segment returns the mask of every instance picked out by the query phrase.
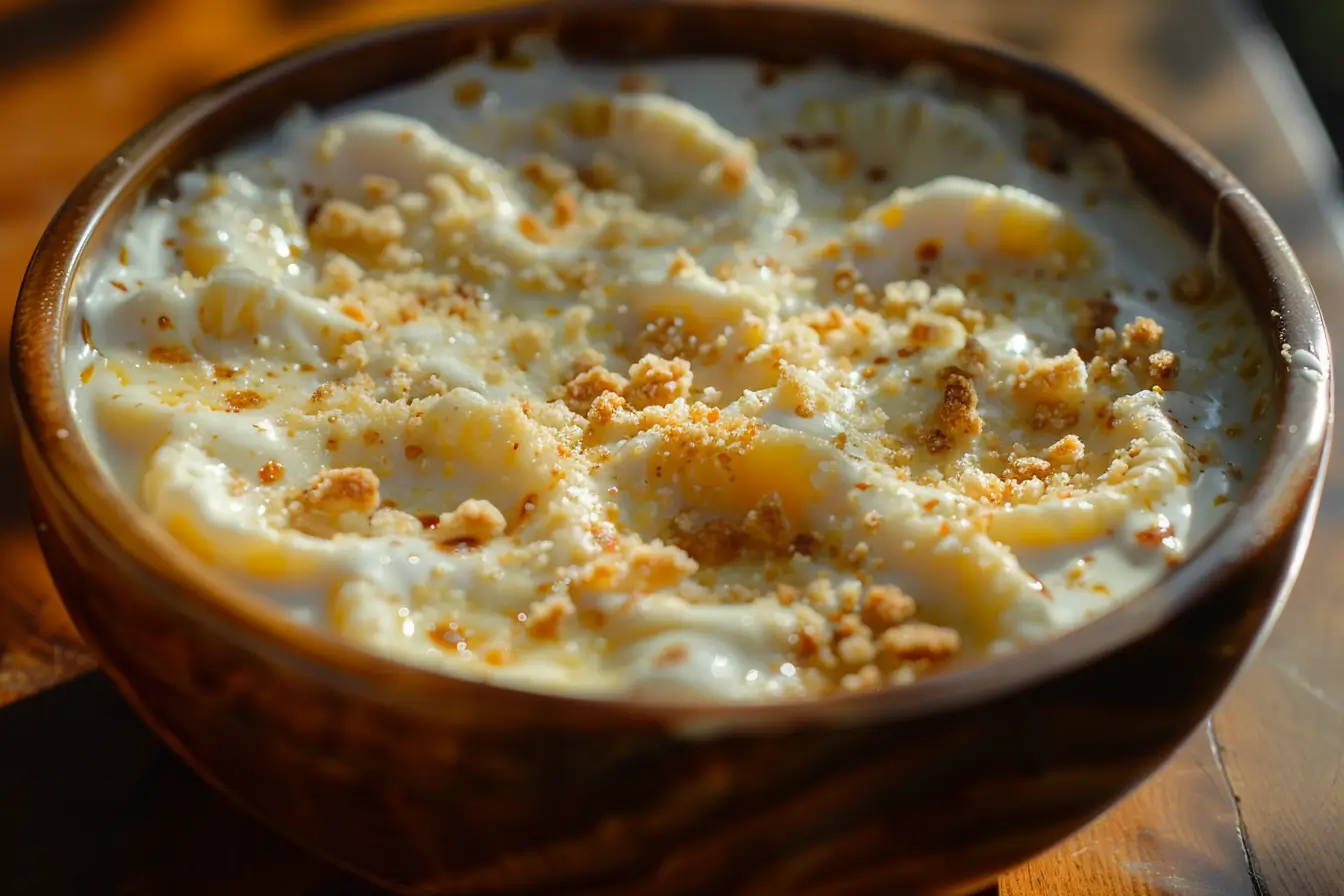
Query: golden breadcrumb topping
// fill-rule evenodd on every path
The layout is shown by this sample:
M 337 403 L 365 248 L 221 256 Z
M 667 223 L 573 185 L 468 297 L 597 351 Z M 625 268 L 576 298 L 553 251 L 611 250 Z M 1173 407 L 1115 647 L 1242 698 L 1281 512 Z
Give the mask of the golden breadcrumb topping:
M 1133 195 L 1107 155 L 1036 125 L 1005 138 L 964 108 L 909 91 L 806 101 L 761 132 L 735 133 L 671 91 L 661 74 L 629 69 L 575 93 L 548 83 L 546 101 L 515 110 L 506 92 L 535 56 L 517 51 L 451 71 L 433 89 L 451 130 L 379 110 L 291 120 L 265 151 L 182 176 L 175 199 L 151 206 L 85 307 L 73 368 L 94 429 L 134 460 L 121 466 L 148 510 L 193 551 L 286 595 L 316 595 L 314 615 L 370 650 L 527 686 L 739 697 L 798 697 L 905 684 L 957 658 L 1026 644 L 1101 611 L 1121 588 L 1106 569 L 1161 571 L 1187 549 L 1192 482 L 1215 465 L 1230 483 L 1243 474 L 1221 451 L 1269 409 L 1243 386 L 1268 376 L 1261 355 L 1233 337 L 1247 324 L 1231 286 L 1189 252 L 1143 266 L 1120 262 L 1089 216 L 1132 211 Z M 1248 400 L 1219 405 L 1218 439 L 1194 447 L 1185 437 L 1219 371 L 1233 371 Z M 777 91 L 803 75 L 765 65 L 743 89 Z M 1064 553 L 1070 566 L 1046 570 L 1042 558 Z M 1189 348 L 1209 330 L 1207 357 Z

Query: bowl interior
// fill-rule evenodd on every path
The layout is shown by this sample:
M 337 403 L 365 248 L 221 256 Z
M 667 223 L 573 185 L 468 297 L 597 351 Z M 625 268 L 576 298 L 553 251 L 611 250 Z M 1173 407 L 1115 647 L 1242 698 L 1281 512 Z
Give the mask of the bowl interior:
M 1028 107 L 1082 136 L 1108 139 L 1120 147 L 1138 183 L 1234 274 L 1250 301 L 1273 360 L 1279 427 L 1243 502 L 1189 559 L 1152 588 L 1089 624 L 1021 653 L 952 669 L 905 688 L 785 706 L 722 707 L 672 704 L 627 704 L 628 715 L 657 723 L 697 721 L 735 725 L 767 724 L 805 716 L 861 717 L 932 712 L 1054 675 L 1144 635 L 1223 579 L 1294 519 L 1306 503 L 1328 436 L 1331 367 L 1327 338 L 1311 288 L 1278 230 L 1258 203 L 1213 158 L 1154 116 L 1123 109 L 1065 75 L 1007 52 L 832 11 L 755 4 L 583 2 L 405 24 L 314 47 L 239 76 L 191 98 L 127 141 L 77 187 L 41 241 L 22 288 L 14 331 L 15 389 L 22 422 L 57 490 L 113 553 L 125 553 L 152 575 L 183 612 L 208 621 L 224 636 L 310 666 L 338 688 L 424 705 L 464 685 L 438 673 L 394 664 L 293 621 L 264 599 L 233 586 L 147 521 L 104 475 L 75 426 L 61 379 L 61 353 L 79 280 L 143 197 L 174 174 L 268 126 L 297 103 L 324 107 L 431 73 L 487 44 L 507 55 L 511 39 L 524 32 L 549 32 L 573 58 L 616 63 L 671 56 L 731 56 L 789 65 L 823 58 L 895 75 L 912 62 L 939 64 L 970 84 L 1013 88 Z M 602 700 L 525 693 L 472 682 L 522 712 L 561 701 L 570 704 L 577 724 Z

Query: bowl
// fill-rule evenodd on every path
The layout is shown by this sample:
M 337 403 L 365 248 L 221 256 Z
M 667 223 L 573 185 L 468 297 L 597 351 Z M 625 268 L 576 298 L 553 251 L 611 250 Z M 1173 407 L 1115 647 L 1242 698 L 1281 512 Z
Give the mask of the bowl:
M 1158 767 L 1205 717 L 1271 623 L 1301 562 L 1318 505 L 1331 423 L 1330 347 L 1312 290 L 1274 222 L 1229 173 L 1195 144 L 1149 114 L 1128 110 L 1056 70 L 1006 52 L 831 10 L 722 2 L 625 4 L 584 2 L 409 23 L 318 46 L 245 73 L 183 102 L 126 142 L 74 189 L 37 248 L 18 300 L 12 354 L 23 454 L 39 538 L 57 586 L 79 630 L 129 701 L 200 774 L 299 843 L 379 883 L 410 893 L 967 893 L 1086 824 Z M 1267 455 L 1242 504 L 1195 554 L 1154 587 L 1084 627 L 1021 653 L 952 670 L 899 689 L 782 705 L 678 705 L 596 700 L 515 691 L 392 663 L 290 620 L 267 601 L 231 585 L 157 529 L 101 473 L 73 420 L 60 374 L 71 290 L 147 188 L 272 122 L 299 100 L 320 107 L 433 72 L 487 42 L 505 51 L 512 36 L 549 31 L 572 56 L 620 62 L 674 55 L 731 55 L 784 64 L 822 57 L 894 73 L 915 60 L 939 64 L 966 81 L 1009 87 L 1076 134 L 1110 139 L 1123 150 L 1138 182 L 1194 237 L 1212 244 L 1249 298 L 1272 355 L 1279 419 Z

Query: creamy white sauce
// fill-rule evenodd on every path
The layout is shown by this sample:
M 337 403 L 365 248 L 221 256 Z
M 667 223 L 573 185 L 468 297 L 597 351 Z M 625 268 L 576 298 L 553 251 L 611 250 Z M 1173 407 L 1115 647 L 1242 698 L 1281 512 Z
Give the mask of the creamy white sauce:
M 687 61 L 646 66 L 633 94 L 630 71 L 567 64 L 542 45 L 528 45 L 529 71 L 498 70 L 482 59 L 319 116 L 299 109 L 270 136 L 179 177 L 178 198 L 147 203 L 77 296 L 65 371 L 81 432 L 120 485 L 186 545 L 306 621 L 398 658 L 525 687 L 646 696 L 764 699 L 908 681 L 932 666 L 875 630 L 842 644 L 878 586 L 899 586 L 918 603 L 918 620 L 956 630 L 964 653 L 1010 650 L 1081 624 L 1154 582 L 1203 538 L 1236 500 L 1267 439 L 1269 370 L 1247 306 L 1225 283 L 1210 300 L 1173 301 L 1171 283 L 1202 263 L 1201 250 L 1131 187 L 1112 150 L 1082 144 L 1023 113 L 1012 96 L 970 96 L 934 72 L 916 72 L 898 84 L 827 67 L 787 73 L 769 87 L 749 62 Z M 600 422 L 565 387 L 584 358 L 639 384 L 633 365 L 665 339 L 678 339 L 691 371 L 641 415 L 628 406 Z M 1109 302 L 1117 331 L 1143 317 L 1161 326 L 1160 346 L 1101 348 L 1107 364 L 1073 358 L 1084 299 Z M 975 432 L 932 433 L 961 423 L 942 415 L 949 367 L 976 366 L 966 338 L 980 342 Z M 372 471 L 380 513 L 353 494 L 343 515 L 303 489 L 328 468 Z M 540 155 L 587 172 L 562 204 L 528 161 Z M 771 507 L 792 540 L 783 548 L 749 533 Z M 501 519 L 464 512 L 426 530 L 416 518 L 451 513 L 470 500 L 488 501 Z M 1179 360 L 1179 373 L 1154 377 L 1147 358 L 1162 350 Z M 1032 377 L 1053 357 L 1073 390 Z M 1067 161 L 1066 176 L 1042 168 L 1041 146 Z M 440 532 L 462 524 L 472 533 L 453 548 Z M 748 545 L 731 556 L 709 556 L 733 537 Z M 1302 375 L 1319 375 L 1319 363 L 1295 353 Z M 821 625 L 821 651 L 800 643 Z

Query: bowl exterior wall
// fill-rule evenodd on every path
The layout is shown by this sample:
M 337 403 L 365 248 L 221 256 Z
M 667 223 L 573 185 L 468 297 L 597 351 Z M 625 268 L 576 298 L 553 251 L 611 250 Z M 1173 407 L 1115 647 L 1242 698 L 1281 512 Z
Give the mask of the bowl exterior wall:
M 451 713 L 437 705 L 405 706 L 336 692 L 316 670 L 218 638 L 212 626 L 185 614 L 152 577 L 98 543 L 44 478 L 24 441 L 42 547 L 71 617 L 128 699 L 199 772 L 280 831 L 336 862 L 397 889 L 418 893 L 963 893 L 1059 841 L 1103 811 L 1164 761 L 1212 708 L 1286 588 L 1288 572 L 1305 541 L 1309 513 L 1248 563 L 1241 576 L 1149 636 L 1062 679 L 946 714 L 853 726 L 814 724 L 742 735 L 690 737 L 626 719 L 614 704 L 609 727 L 575 731 L 561 718 L 493 727 L 496 695 L 465 684 Z

